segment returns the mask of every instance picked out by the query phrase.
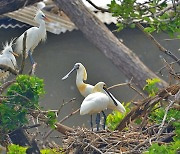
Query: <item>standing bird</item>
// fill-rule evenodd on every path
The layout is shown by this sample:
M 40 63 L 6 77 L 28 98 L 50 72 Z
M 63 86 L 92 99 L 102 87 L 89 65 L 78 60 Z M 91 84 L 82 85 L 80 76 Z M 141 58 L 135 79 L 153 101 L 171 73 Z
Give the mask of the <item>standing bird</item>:
M 70 72 L 61 79 L 64 80 L 68 78 L 71 73 L 77 70 L 76 80 L 76 84 L 78 89 L 82 96 L 86 97 L 87 96 L 92 93 L 92 91 L 94 87 L 95 86 L 93 86 L 89 84 L 84 83 L 85 80 L 87 80 L 87 72 L 84 66 L 80 63 L 76 63 Z
M 116 106 L 118 102 L 113 98 L 111 93 L 107 90 L 106 84 L 103 82 L 98 82 L 94 87 L 92 93 L 87 96 L 83 101 L 80 108 L 80 115 L 90 114 L 91 116 L 93 113 L 97 113 L 96 121 L 97 127 L 97 131 L 99 130 L 100 116 L 100 112 L 101 112 L 108 108 L 108 107 L 111 103 L 110 99 L 112 99 L 112 100 L 115 105 Z M 104 122 L 104 126 L 105 128 L 105 124 Z M 91 126 L 92 128 L 92 125 Z
M 4 48 L 1 54 L 0 55 L 0 63 L 1 65 L 5 65 L 13 69 L 16 69 L 17 65 L 15 56 L 19 56 L 17 54 L 13 52 L 12 46 L 12 42 L 11 41 L 9 45 L 7 41 L 6 43 L 3 48 Z M 6 80 L 9 75 L 9 71 L 5 71 L 0 69 L 0 80 Z
M 82 96 L 86 97 L 93 92 L 94 86 L 93 86 L 89 84 L 84 83 L 84 80 L 87 80 L 87 72 L 84 66 L 80 63 L 76 63 L 70 72 L 61 79 L 64 80 L 68 78 L 70 74 L 76 70 L 77 72 L 76 79 L 76 83 L 77 87 L 80 92 Z M 105 94 L 109 97 L 110 97 L 108 105 L 108 108 L 113 110 L 117 110 L 123 113 L 126 111 L 123 105 L 111 94 L 112 98 L 108 95 L 106 91 L 104 91 Z M 102 113 L 104 117 L 104 127 L 105 129 L 105 124 L 106 116 L 103 110 Z M 91 117 L 91 128 L 93 124 L 92 123 L 92 114 Z M 116 100 L 116 102 L 115 104 L 113 100 Z
M 41 41 L 45 41 L 46 39 L 46 32 L 45 21 L 49 21 L 49 20 L 44 14 L 41 10 L 38 10 L 34 19 L 39 25 L 39 27 L 32 27 L 27 30 L 26 29 L 27 34 L 26 43 L 26 55 L 25 57 L 29 56 L 31 64 L 34 65 L 35 63 L 34 58 L 33 60 L 32 54 L 35 48 L 39 43 Z M 23 40 L 25 32 L 16 40 L 15 46 L 15 50 L 17 54 L 22 54 L 23 48 Z

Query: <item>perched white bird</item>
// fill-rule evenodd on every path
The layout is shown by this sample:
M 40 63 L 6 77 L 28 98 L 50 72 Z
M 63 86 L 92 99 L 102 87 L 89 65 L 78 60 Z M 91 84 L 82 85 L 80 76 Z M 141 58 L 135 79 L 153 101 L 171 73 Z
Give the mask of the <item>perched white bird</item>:
M 17 54 L 13 52 L 12 46 L 12 42 L 11 41 L 9 45 L 7 41 L 6 43 L 3 48 L 4 48 L 1 54 L 0 55 L 0 63 L 1 65 L 5 65 L 12 68 L 12 69 L 16 69 L 17 65 L 15 56 L 17 56 Z M 0 80 L 4 80 L 7 79 L 8 75 L 9 77 L 9 73 L 10 72 L 6 71 L 0 69 Z
M 64 80 L 68 78 L 70 74 L 76 70 L 77 70 L 76 80 L 76 84 L 78 89 L 82 96 L 86 97 L 87 96 L 92 93 L 94 86 L 89 84 L 84 83 L 84 80 L 87 80 L 87 72 L 84 66 L 80 63 L 76 63 L 71 71 L 61 79 Z M 110 103 L 108 104 L 108 108 L 113 110 L 117 110 L 123 113 L 125 112 L 125 109 L 123 105 L 111 94 L 112 97 L 115 101 L 116 99 L 117 104 L 115 105 L 112 99 L 110 97 Z M 106 93 L 105 90 L 104 92 Z
M 77 72 L 76 79 L 76 83 L 77 87 L 80 92 L 82 96 L 86 97 L 93 92 L 94 86 L 93 86 L 89 84 L 84 83 L 84 80 L 87 80 L 87 72 L 84 66 L 80 63 L 76 63 L 70 72 L 61 79 L 64 80 L 68 78 L 70 74 L 76 70 Z M 105 91 L 103 91 L 105 95 L 106 94 L 109 98 L 109 101 L 107 108 L 114 110 L 117 110 L 121 112 L 122 113 L 124 113 L 126 111 L 123 105 L 110 93 L 110 95 Z M 106 115 L 105 115 L 104 111 L 102 111 L 103 117 L 104 115 L 104 120 L 106 119 Z M 91 128 L 93 127 L 92 120 L 92 114 L 91 117 Z M 114 99 L 117 102 L 115 103 L 114 104 Z M 105 120 L 104 122 L 104 128 L 105 126 Z M 97 116 L 100 116 L 98 113 Z
M 92 91 L 94 87 L 95 86 L 93 86 L 89 84 L 84 83 L 85 80 L 87 80 L 87 72 L 84 66 L 80 63 L 76 63 L 70 72 L 61 79 L 63 80 L 67 79 L 72 72 L 77 71 L 76 80 L 76 84 L 78 89 L 82 96 L 86 97 L 87 96 L 92 93 Z
M 108 91 L 105 83 L 103 82 L 98 82 L 94 87 L 92 93 L 87 96 L 83 101 L 80 108 L 80 115 L 90 114 L 91 115 L 95 113 L 97 113 L 96 121 L 97 127 L 97 131 L 99 130 L 100 116 L 100 112 L 101 112 L 108 108 L 109 104 L 111 104 L 110 98 L 111 99 L 112 99 L 114 104 L 117 105 L 118 101 L 117 103 L 116 100 L 114 100 L 111 93 L 109 92 Z M 105 128 L 105 123 L 106 119 L 104 119 L 104 130 Z M 106 118 L 105 116 L 104 118 Z
M 25 32 L 27 32 L 26 45 L 26 59 L 27 57 L 28 55 L 32 64 L 36 64 L 35 63 L 32 57 L 32 53 L 37 45 L 38 45 L 40 41 L 45 41 L 46 39 L 46 33 L 45 20 L 48 21 L 50 20 L 44 15 L 44 13 L 40 10 L 38 10 L 35 17 L 34 16 L 34 20 L 39 24 L 39 27 L 32 27 L 27 30 L 16 40 L 15 47 L 15 52 L 18 54 L 22 54 L 23 48 L 23 40 Z

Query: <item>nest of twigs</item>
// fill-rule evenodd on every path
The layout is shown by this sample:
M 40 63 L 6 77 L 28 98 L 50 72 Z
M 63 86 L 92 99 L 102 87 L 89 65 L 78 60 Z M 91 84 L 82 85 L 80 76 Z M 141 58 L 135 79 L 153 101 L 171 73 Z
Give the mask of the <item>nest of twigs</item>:
M 167 126 L 166 130 L 160 136 L 158 135 L 159 127 L 160 125 L 155 124 L 155 125 L 142 129 L 130 127 L 123 131 L 115 131 L 105 130 L 97 132 L 94 132 L 86 128 L 78 128 L 64 136 L 63 141 L 63 148 L 65 149 L 66 153 L 92 153 L 94 154 L 99 153 L 103 154 L 126 153 L 134 153 L 136 154 L 141 153 L 147 149 L 152 143 L 152 142 L 156 142 L 160 144 L 164 144 L 168 142 L 172 141 L 172 137 L 174 136 L 173 129 L 169 126 Z M 169 131 L 173 131 L 170 134 Z

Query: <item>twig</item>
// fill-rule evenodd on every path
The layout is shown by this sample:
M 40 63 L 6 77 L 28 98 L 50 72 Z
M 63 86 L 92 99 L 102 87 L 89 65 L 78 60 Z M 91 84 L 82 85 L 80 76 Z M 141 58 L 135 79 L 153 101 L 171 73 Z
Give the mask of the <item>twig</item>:
M 79 109 L 76 110 L 65 117 L 60 121 L 58 122 L 61 123 L 62 123 L 70 117 L 75 114 L 79 112 L 81 110 Z
M 159 16 L 163 15 L 164 13 L 173 8 L 178 6 L 180 4 L 180 0 L 179 2 L 175 3 L 174 4 L 167 7 L 155 14 L 156 17 Z
M 31 100 L 25 96 L 24 96 L 20 94 L 15 91 L 12 92 L 17 96 L 19 96 L 26 100 L 26 101 L 31 102 Z
M 166 65 L 164 66 L 157 71 L 156 74 L 160 73 L 161 75 L 162 73 L 161 74 L 162 70 L 166 68 L 168 66 Z M 176 61 L 169 63 L 169 65 L 173 65 L 180 61 L 180 59 L 177 61 Z M 164 59 L 163 58 L 163 60 L 164 60 Z
M 164 39 L 165 41 L 169 41 L 180 40 L 180 38 L 175 38 L 171 39 Z
M 71 113 L 58 122 L 59 123 L 61 124 L 62 123 L 70 117 L 80 111 L 80 109 L 77 110 Z M 49 135 L 55 130 L 53 129 L 52 129 L 48 131 L 43 138 L 43 140 L 46 140 Z
M 21 128 L 25 129 L 29 129 L 41 126 L 41 124 L 35 124 L 31 126 L 24 126 Z
M 122 83 L 114 85 L 110 87 L 108 87 L 108 90 L 122 86 L 126 86 L 127 85 L 141 96 L 144 98 L 146 97 L 143 95 L 144 94 L 139 91 L 134 87 L 133 87 L 131 83 L 133 78 L 132 77 L 130 81 L 126 83 Z
M 157 139 L 155 140 L 158 140 L 160 135 L 161 135 L 164 129 L 164 126 L 167 115 L 170 108 L 174 103 L 174 101 L 170 101 L 172 102 L 169 104 L 165 110 L 165 113 L 161 124 L 159 128 L 160 128 L 157 134 Z
M 110 87 L 108 87 L 108 90 L 119 87 L 120 86 L 124 86 L 130 84 L 128 83 L 120 83 L 122 84 L 117 84 Z
M 4 93 L 2 92 L 9 87 L 9 86 L 15 82 L 17 81 L 14 79 L 13 80 L 5 82 L 5 83 L 0 86 L 0 93 Z
M 72 98 L 71 100 L 62 104 L 58 110 L 56 114 L 58 115 L 56 116 L 58 116 L 62 108 L 67 104 L 72 102 L 76 100 L 76 98 Z
M 103 152 L 94 146 L 88 143 L 86 143 L 90 145 L 89 146 L 101 154 L 105 154 Z
M 180 63 L 179 58 L 178 58 L 170 51 L 164 48 L 152 35 L 147 32 L 144 31 L 144 27 L 139 23 L 136 23 L 136 26 L 144 33 L 145 33 L 146 36 L 151 39 L 160 50 L 161 51 L 167 55 L 169 56 L 176 61 L 177 61 L 177 62 L 180 66 Z
M 145 96 L 142 94 L 144 93 L 142 93 L 134 87 L 133 88 L 132 84 L 129 83 L 128 86 L 136 92 L 145 99 Z
M 104 12 L 109 12 L 109 10 L 98 6 L 94 4 L 91 0 L 85 0 L 90 3 L 88 4 L 90 4 L 95 8 L 98 10 L 99 10 L 103 13 Z
M 5 70 L 3 71 L 8 71 L 14 75 L 18 75 L 20 73 L 18 71 L 6 65 L 0 64 L 0 69 Z
M 21 67 L 19 73 L 20 74 L 22 74 L 25 64 L 25 60 L 26 50 L 26 42 L 27 36 L 27 32 L 25 32 L 23 39 L 23 47 L 22 56 Z

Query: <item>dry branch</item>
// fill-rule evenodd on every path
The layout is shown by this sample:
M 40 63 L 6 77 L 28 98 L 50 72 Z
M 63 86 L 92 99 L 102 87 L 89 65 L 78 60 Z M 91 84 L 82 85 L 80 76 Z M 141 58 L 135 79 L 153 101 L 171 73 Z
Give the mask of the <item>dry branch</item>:
M 118 131 L 110 131 L 106 130 L 95 132 L 85 128 L 77 128 L 72 131 L 66 133 L 63 138 L 63 147 L 66 153 L 71 153 L 69 152 L 76 153 L 104 153 L 108 154 L 115 153 L 130 154 L 134 153 L 138 154 L 144 152 L 157 137 L 154 133 L 151 137 L 149 133 L 150 132 L 142 132 L 140 131 L 136 128 L 132 128 L 128 127 L 128 130 L 120 132 Z M 159 142 L 163 143 L 163 140 L 169 137 L 172 138 L 173 135 L 174 137 L 174 133 L 166 135 L 161 135 L 158 141 L 155 142 Z M 154 127 L 156 128 L 159 126 L 157 125 Z
M 1 95 L 4 91 L 6 89 L 12 84 L 17 81 L 14 79 L 13 80 L 5 82 L 5 83 L 0 86 L 0 93 Z
M 18 75 L 20 73 L 18 71 L 6 65 L 0 64 L 0 69 L 6 71 L 8 71 L 14 75 Z
M 26 48 L 27 32 L 25 32 L 23 39 L 23 47 L 22 56 L 21 67 L 19 73 L 20 74 L 22 74 L 24 68 L 25 62 Z
M 178 57 L 175 56 L 177 55 L 175 55 L 169 50 L 162 46 L 150 33 L 144 31 L 144 28 L 140 23 L 136 23 L 136 26 L 149 38 L 150 38 L 159 49 L 161 51 L 172 58 L 173 59 L 180 65 L 180 61 Z
M 131 110 L 120 123 L 117 127 L 116 129 L 120 131 L 121 131 L 132 121 L 139 117 L 144 115 L 150 107 L 152 107 L 160 101 L 166 98 L 171 95 L 175 95 L 179 90 L 180 89 L 180 85 L 176 84 L 177 85 L 172 85 L 160 91 L 156 96 L 145 99 Z

